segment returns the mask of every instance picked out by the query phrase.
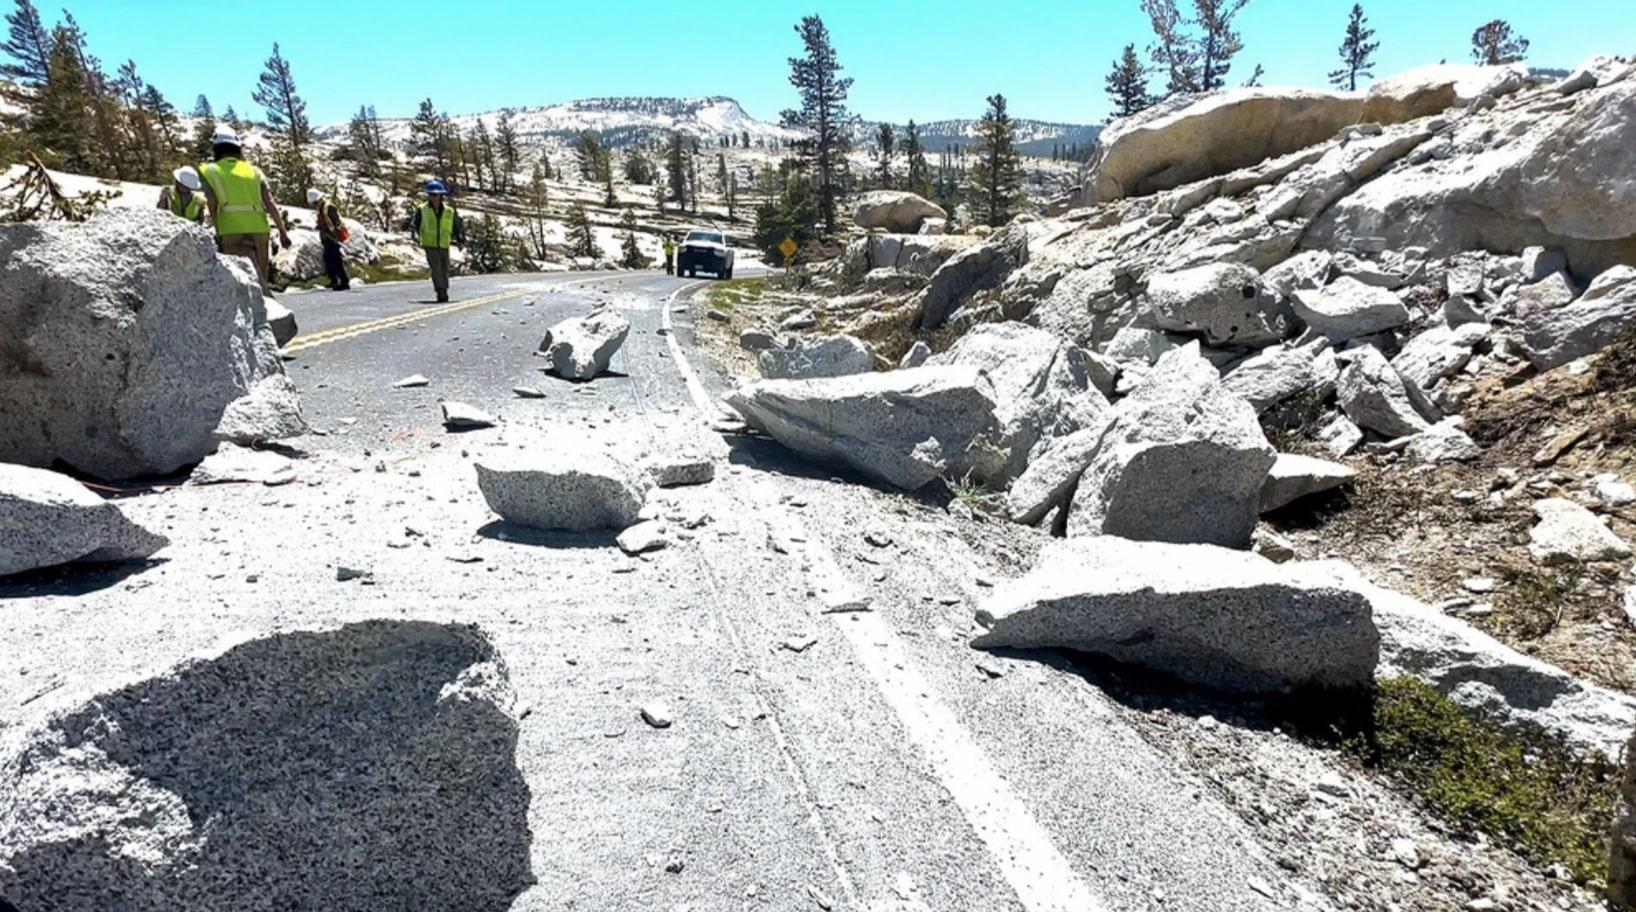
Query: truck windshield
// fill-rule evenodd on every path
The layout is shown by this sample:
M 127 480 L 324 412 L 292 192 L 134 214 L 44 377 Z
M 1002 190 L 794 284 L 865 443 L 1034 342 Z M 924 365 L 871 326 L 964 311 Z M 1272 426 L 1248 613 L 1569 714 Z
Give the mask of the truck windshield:
M 722 235 L 718 233 L 701 231 L 689 232 L 686 241 L 696 241 L 715 244 L 724 244 L 724 240 Z

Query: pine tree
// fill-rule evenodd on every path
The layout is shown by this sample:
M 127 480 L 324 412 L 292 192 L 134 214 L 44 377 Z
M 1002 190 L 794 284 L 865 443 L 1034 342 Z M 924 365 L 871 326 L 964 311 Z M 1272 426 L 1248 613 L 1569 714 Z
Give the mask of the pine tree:
M 437 112 L 431 99 L 427 98 L 422 101 L 410 126 L 412 151 L 417 167 L 424 173 L 430 174 L 434 179 L 444 179 L 449 167 L 449 155 L 448 140 L 443 120 Z
M 192 113 L 195 122 L 193 134 L 189 144 L 188 151 L 191 158 L 202 161 L 210 157 L 211 141 L 216 128 L 214 111 L 207 97 L 202 94 L 197 97 Z
M 636 215 L 632 208 L 626 207 L 621 217 L 620 226 L 624 233 L 621 256 L 619 265 L 627 269 L 646 269 L 649 265 L 649 259 L 641 252 L 636 234 Z
M 30 0 L 16 0 L 16 9 L 5 16 L 8 27 L 8 38 L 0 47 L 0 51 L 10 58 L 9 62 L 0 64 L 0 78 L 27 89 L 39 90 L 46 84 L 49 74 L 53 44 L 51 31 L 47 29 L 37 9 Z
M 524 195 L 527 215 L 527 228 L 529 237 L 537 257 L 544 259 L 547 252 L 545 226 L 549 197 L 546 172 L 542 161 L 536 162 Z
M 699 182 L 697 162 L 697 154 L 688 158 L 689 169 L 687 178 L 688 200 L 688 207 L 690 212 L 696 215 L 698 211 L 698 200 Z
M 299 149 L 311 140 L 311 128 L 306 112 L 306 104 L 298 94 L 289 63 L 282 57 L 279 45 L 274 42 L 272 55 L 267 61 L 251 99 L 265 108 L 269 125 L 283 133 L 292 147 Z
M 576 201 L 569 213 L 566 226 L 570 254 L 575 257 L 596 258 L 600 256 L 593 229 L 583 203 Z
M 666 168 L 670 200 L 677 202 L 681 208 L 686 208 L 686 198 L 688 163 L 688 156 L 681 134 L 672 131 L 667 149 Z
M 1514 34 L 1511 26 L 1506 20 L 1494 19 L 1475 30 L 1472 36 L 1472 56 L 1480 65 L 1495 66 L 1521 62 L 1526 57 L 1530 42 L 1519 34 Z
M 1360 4 L 1354 4 L 1351 10 L 1344 39 L 1338 50 L 1343 66 L 1328 74 L 1329 82 L 1338 89 L 1356 91 L 1359 77 L 1373 78 L 1373 55 L 1380 43 L 1370 41 L 1375 32 L 1367 27 L 1364 12 Z
M 503 190 L 508 193 L 513 187 L 519 161 L 519 142 L 515 127 L 512 121 L 510 109 L 502 109 L 497 126 L 496 139 L 499 162 L 503 168 Z
M 1198 40 L 1200 69 L 1199 87 L 1203 92 L 1223 88 L 1233 59 L 1242 48 L 1241 36 L 1232 29 L 1232 21 L 1249 0 L 1194 0 L 1196 12 L 1195 22 L 1202 32 Z
M 881 188 L 890 189 L 892 184 L 891 175 L 891 166 L 895 144 L 895 133 L 893 127 L 886 123 L 882 123 L 877 127 L 876 144 L 877 169 Z
M 502 225 L 496 217 L 489 213 L 484 213 L 481 218 L 471 221 L 466 249 L 467 261 L 475 272 L 483 274 L 502 272 L 513 266 L 508 241 Z
M 141 102 L 157 129 L 161 147 L 162 163 L 167 171 L 177 162 L 188 157 L 180 136 L 180 121 L 176 110 L 155 86 L 148 84 L 144 88 Z
M 348 155 L 357 163 L 363 175 L 379 184 L 383 176 L 382 159 L 387 156 L 375 109 L 371 106 L 361 106 L 349 122 L 347 148 Z
M 287 133 L 279 132 L 272 135 L 266 170 L 270 187 L 276 201 L 286 205 L 304 205 L 306 201 L 306 190 L 314 184 L 314 174 L 303 150 L 292 143 Z
M 802 41 L 805 56 L 789 59 L 791 83 L 800 94 L 801 108 L 782 112 L 784 126 L 804 131 L 806 137 L 796 143 L 802 159 L 812 171 L 820 221 L 826 233 L 833 234 L 837 227 L 838 198 L 843 190 L 839 179 L 849 143 L 846 129 L 849 119 L 845 103 L 853 79 L 838 76 L 842 69 L 822 19 L 816 15 L 803 18 L 795 28 Z
M 997 227 L 1006 224 L 1015 212 L 1021 196 L 1020 156 L 1015 145 L 1015 124 L 1008 114 L 1006 99 L 1000 93 L 987 98 L 989 107 L 980 121 L 976 163 L 972 168 L 972 187 L 977 214 L 985 224 Z
M 653 182 L 655 175 L 653 164 L 646 156 L 640 147 L 629 149 L 624 159 L 623 171 L 625 179 L 628 183 L 635 185 L 645 185 Z
M 500 187 L 497 178 L 497 166 L 493 139 L 484 121 L 480 117 L 473 131 L 472 142 L 475 163 L 480 174 L 487 174 L 486 184 L 481 176 L 477 182 L 485 189 L 496 192 Z
M 604 206 L 607 208 L 613 208 L 618 206 L 618 198 L 614 188 L 611 170 L 606 176 L 604 184 Z
M 1156 40 L 1148 49 L 1150 57 L 1157 68 L 1168 75 L 1167 95 L 1199 91 L 1198 64 L 1198 53 L 1194 40 L 1185 30 L 1185 22 L 1174 0 L 1142 0 L 1142 10 L 1149 18 Z
M 135 61 L 127 60 L 119 69 L 113 84 L 131 142 L 128 147 L 129 159 L 125 164 L 126 173 L 133 174 L 145 180 L 154 180 L 160 169 L 160 143 L 155 124 L 143 104 L 144 84 L 137 71 Z
M 751 238 L 752 244 L 763 253 L 769 263 L 782 263 L 783 255 L 779 248 L 785 238 L 793 239 L 802 252 L 819 237 L 818 227 L 820 220 L 817 192 L 807 176 L 797 173 L 789 176 L 777 197 L 757 207 Z
M 601 181 L 603 177 L 604 152 L 599 138 L 595 132 L 587 130 L 578 134 L 575 143 L 575 153 L 581 178 L 586 181 Z
M 60 27 L 54 32 L 48 64 L 48 76 L 33 103 L 29 129 L 48 163 L 77 172 L 95 172 L 95 163 L 83 126 L 91 119 L 94 104 L 82 58 L 71 43 L 73 37 L 66 28 Z
M 1147 88 L 1146 69 L 1140 62 L 1134 44 L 1127 44 L 1121 56 L 1115 63 L 1105 82 L 1106 92 L 1112 100 L 1117 116 L 1128 117 L 1150 106 L 1152 101 Z
M 904 155 L 907 161 L 907 174 L 906 189 L 923 197 L 930 197 L 933 193 L 930 175 L 930 169 L 926 160 L 918 126 L 911 119 L 907 125 L 902 144 Z
M 228 105 L 222 116 L 223 121 L 235 131 L 241 131 L 243 125 L 241 120 L 232 105 Z

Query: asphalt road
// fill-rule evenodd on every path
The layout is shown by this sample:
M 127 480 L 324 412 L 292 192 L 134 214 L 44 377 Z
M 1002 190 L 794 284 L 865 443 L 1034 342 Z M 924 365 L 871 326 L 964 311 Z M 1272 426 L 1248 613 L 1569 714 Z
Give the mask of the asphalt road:
M 1025 569 L 1034 545 L 1021 529 L 966 535 L 942 508 L 800 462 L 766 440 L 729 439 L 714 483 L 662 492 L 650 503 L 670 528 L 671 547 L 642 558 L 625 557 L 606 536 L 541 535 L 498 523 L 477 491 L 470 462 L 478 450 L 542 434 L 641 434 L 661 418 L 704 423 L 724 381 L 691 355 L 691 293 L 704 284 L 650 273 L 457 279 L 454 305 L 441 309 L 419 284 L 287 297 L 303 328 L 286 361 L 314 428 L 297 484 L 182 487 L 126 499 L 127 513 L 173 540 L 159 562 L 129 570 L 38 574 L 0 586 L 10 631 L 0 687 L 0 737 L 61 708 L 245 636 L 383 617 L 454 621 L 482 626 L 502 654 L 524 710 L 517 761 L 531 793 L 529 842 L 535 881 L 513 910 L 801 909 L 1071 912 L 1102 910 L 1283 910 L 1324 907 L 1265 852 L 1244 823 L 1122 721 L 1109 697 L 1055 656 L 992 656 L 969 649 L 974 606 L 994 584 Z M 605 300 L 634 324 L 611 373 L 585 385 L 547 377 L 533 351 L 545 327 Z M 498 429 L 451 435 L 440 427 L 439 399 L 459 399 L 499 416 Z M 663 731 L 644 724 L 637 707 L 656 699 L 670 704 L 676 723 Z M 371 583 L 337 581 L 339 566 L 369 570 Z M 871 610 L 825 614 L 825 606 L 861 599 Z M 392 388 L 411 373 L 431 379 L 423 389 Z M 537 386 L 545 398 L 516 398 L 515 385 Z

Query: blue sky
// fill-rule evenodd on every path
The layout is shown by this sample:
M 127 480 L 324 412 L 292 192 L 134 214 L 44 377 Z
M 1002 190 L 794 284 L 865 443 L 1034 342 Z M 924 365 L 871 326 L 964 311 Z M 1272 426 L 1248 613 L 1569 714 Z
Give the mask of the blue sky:
M 1150 35 L 1136 0 L 1056 2 L 1037 0 L 887 0 L 791 3 L 778 0 L 575 2 L 271 0 L 225 5 L 218 0 L 43 0 L 48 18 L 65 1 L 89 34 L 92 50 L 111 68 L 128 58 L 180 108 L 190 109 L 197 94 L 260 116 L 248 98 L 273 42 L 279 41 L 317 123 L 342 119 L 366 102 L 384 115 L 409 115 L 422 96 L 455 113 L 603 95 L 731 95 L 753 115 L 770 121 L 794 102 L 785 58 L 799 51 L 792 27 L 802 14 L 823 14 L 854 86 L 850 107 L 865 118 L 899 121 L 978 116 L 987 95 L 1001 90 L 1017 116 L 1072 122 L 1099 122 L 1109 110 L 1102 83 L 1112 60 L 1127 41 L 1144 48 Z M 1531 42 L 1530 64 L 1569 67 L 1593 53 L 1636 54 L 1636 0 L 1373 0 L 1364 5 L 1379 42 L 1378 76 L 1442 58 L 1468 60 L 1470 32 L 1488 18 L 1505 17 Z M 1252 0 L 1239 19 L 1245 46 L 1232 75 L 1241 82 L 1259 61 L 1267 84 L 1321 85 L 1334 61 L 1351 0 Z

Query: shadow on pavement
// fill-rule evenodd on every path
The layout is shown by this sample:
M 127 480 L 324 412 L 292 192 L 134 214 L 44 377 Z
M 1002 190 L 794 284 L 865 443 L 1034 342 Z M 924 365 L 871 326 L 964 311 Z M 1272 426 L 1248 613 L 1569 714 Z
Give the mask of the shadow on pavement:
M 488 539 L 510 543 L 559 549 L 596 549 L 616 547 L 616 533 L 610 530 L 590 532 L 548 531 L 520 525 L 501 520 L 494 520 L 479 528 L 477 534 Z

